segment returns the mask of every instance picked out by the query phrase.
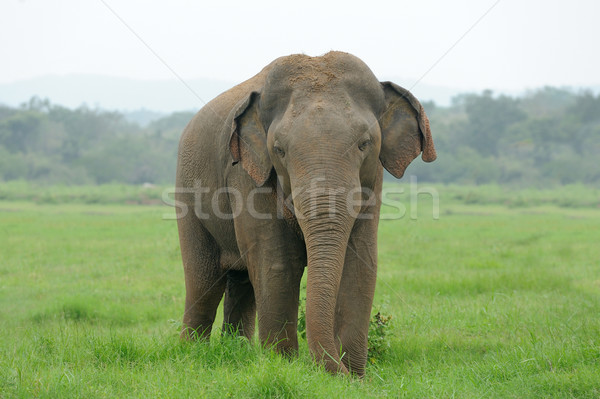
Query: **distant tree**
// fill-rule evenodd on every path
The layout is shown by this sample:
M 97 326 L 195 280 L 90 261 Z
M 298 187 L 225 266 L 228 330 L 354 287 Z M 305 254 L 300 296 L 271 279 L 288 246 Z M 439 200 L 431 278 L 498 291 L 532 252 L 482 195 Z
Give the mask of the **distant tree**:
M 577 96 L 573 105 L 568 108 L 567 112 L 577 118 L 581 123 L 588 123 L 600 121 L 600 95 L 594 96 L 592 92 L 589 91 L 585 91 Z
M 194 116 L 194 112 L 176 112 L 164 117 L 150 123 L 147 128 L 148 131 L 159 137 L 179 137 L 185 127 Z
M 430 117 L 436 112 L 437 108 L 437 107 L 434 101 L 422 101 L 421 103 L 427 114 Z
M 507 127 L 526 118 L 526 114 L 520 109 L 518 100 L 505 96 L 501 96 L 494 98 L 491 90 L 486 90 L 480 95 L 468 95 L 463 97 L 464 107 L 468 120 L 465 131 L 466 144 L 478 151 L 482 156 L 498 155 L 498 143 L 506 132 Z
M 27 110 L 22 112 L 16 113 L 0 121 L 0 143 L 7 149 L 12 152 L 16 152 L 27 153 L 35 144 L 41 133 L 39 128 L 44 117 L 40 112 Z
M 42 99 L 38 96 L 34 96 L 27 102 L 21 104 L 21 108 L 25 110 L 41 112 L 47 112 L 50 110 L 51 106 L 50 100 L 48 98 Z
M 563 89 L 547 87 L 528 93 L 522 97 L 496 96 L 489 90 L 479 94 L 466 94 L 455 97 L 450 107 L 443 107 L 427 101 L 422 102 L 429 117 L 439 160 L 429 165 L 418 161 L 411 164 L 405 176 L 415 174 L 422 180 L 450 183 L 484 184 L 493 182 L 526 185 L 544 185 L 550 183 L 580 183 L 600 185 L 600 163 L 596 160 L 600 149 L 600 96 L 587 92 L 576 93 Z M 177 112 L 159 119 L 144 127 L 126 120 L 121 113 L 83 107 L 71 109 L 51 104 L 49 100 L 35 97 L 17 108 L 0 106 L 0 180 L 27 179 L 52 183 L 100 183 L 115 182 L 138 184 L 146 182 L 172 184 L 175 173 L 178 142 L 182 131 L 193 116 L 193 112 Z
M 520 104 L 522 109 L 532 118 L 540 118 L 557 116 L 564 113 L 567 109 L 569 107 L 575 103 L 575 94 L 566 89 L 546 86 L 541 89 L 530 91 L 521 99 Z

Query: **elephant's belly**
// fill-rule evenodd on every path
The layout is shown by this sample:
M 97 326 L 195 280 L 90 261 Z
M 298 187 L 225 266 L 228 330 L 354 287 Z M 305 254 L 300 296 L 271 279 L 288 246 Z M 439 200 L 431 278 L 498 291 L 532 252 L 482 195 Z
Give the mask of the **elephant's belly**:
M 222 251 L 220 260 L 221 264 L 221 267 L 226 270 L 246 270 L 247 266 L 238 252 L 228 251 Z
M 223 268 L 237 270 L 246 270 L 246 266 L 243 261 L 242 257 L 240 255 L 235 235 L 234 225 L 232 220 L 216 220 L 208 220 L 203 223 L 204 226 L 209 232 L 214 239 L 219 248 L 221 257 L 220 261 Z

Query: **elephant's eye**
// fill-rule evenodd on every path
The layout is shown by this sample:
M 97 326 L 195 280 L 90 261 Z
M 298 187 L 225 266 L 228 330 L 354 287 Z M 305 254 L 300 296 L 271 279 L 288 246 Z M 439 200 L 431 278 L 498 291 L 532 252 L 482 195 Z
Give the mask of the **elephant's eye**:
M 276 145 L 273 148 L 274 152 L 280 157 L 283 158 L 285 156 L 285 152 L 280 146 Z
M 360 151 L 364 151 L 368 148 L 371 143 L 371 141 L 370 139 L 366 139 L 366 140 L 361 141 L 358 147 Z

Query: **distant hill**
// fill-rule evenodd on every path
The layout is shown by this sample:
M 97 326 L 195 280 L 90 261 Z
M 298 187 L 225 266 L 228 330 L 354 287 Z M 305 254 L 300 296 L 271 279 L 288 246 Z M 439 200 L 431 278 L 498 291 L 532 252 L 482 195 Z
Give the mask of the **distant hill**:
M 51 75 L 42 77 L 10 83 L 0 83 L 0 103 L 11 106 L 17 106 L 34 96 L 51 99 L 54 104 L 60 104 L 74 109 L 84 104 L 92 108 L 99 108 L 107 110 L 120 110 L 133 120 L 143 125 L 173 111 L 197 110 L 217 95 L 238 83 L 204 78 L 186 80 L 188 87 L 176 79 L 166 80 L 143 80 L 95 75 Z M 413 90 L 420 100 L 434 100 L 438 105 L 449 105 L 452 97 L 464 91 L 456 88 L 436 86 L 419 83 Z M 414 83 L 414 79 L 409 79 L 382 77 L 382 80 L 391 80 L 408 88 Z
M 91 108 L 99 108 L 107 110 L 119 110 L 126 113 L 134 111 L 149 110 L 163 114 L 175 111 L 192 110 L 197 110 L 213 98 L 234 85 L 234 83 L 210 79 L 193 79 L 185 82 L 190 88 L 177 80 L 143 80 L 95 75 L 67 75 L 61 76 L 52 75 L 10 83 L 0 83 L 0 103 L 11 106 L 17 106 L 34 96 L 51 99 L 53 104 L 58 104 L 72 108 L 76 108 L 84 104 Z
M 127 119 L 138 123 L 143 126 L 169 113 L 176 111 L 196 111 L 216 96 L 240 82 L 226 81 L 204 78 L 186 80 L 185 84 L 176 79 L 160 80 L 144 80 L 96 75 L 73 74 L 71 75 L 51 75 L 10 83 L 0 83 L 0 104 L 16 107 L 34 97 L 49 98 L 53 104 L 59 104 L 73 109 L 85 104 L 92 109 L 117 110 L 125 114 Z M 415 80 L 396 76 L 377 76 L 382 80 L 390 80 L 410 90 L 422 101 L 432 101 L 441 106 L 449 106 L 453 97 L 466 92 L 481 92 L 481 90 L 432 85 L 421 82 L 415 85 Z M 494 92 L 516 96 L 522 95 L 522 92 L 510 92 L 494 89 Z M 598 93 L 600 86 L 587 88 Z
M 141 109 L 133 111 L 124 111 L 123 113 L 127 121 L 135 123 L 143 127 L 147 126 L 153 122 L 158 120 L 169 115 L 167 113 L 149 110 L 145 108 L 141 108 Z

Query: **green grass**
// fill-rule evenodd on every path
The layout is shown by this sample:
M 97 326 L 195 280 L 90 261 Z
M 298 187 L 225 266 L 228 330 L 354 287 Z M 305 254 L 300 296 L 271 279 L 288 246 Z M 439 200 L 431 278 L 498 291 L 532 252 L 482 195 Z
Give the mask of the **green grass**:
M 397 197 L 408 205 L 405 218 L 380 222 L 378 283 L 374 308 L 392 316 L 384 350 L 370 361 L 364 381 L 328 375 L 312 363 L 304 340 L 298 357 L 289 361 L 258 345 L 214 335 L 211 344 L 183 343 L 177 340 L 184 300 L 184 283 L 175 221 L 170 219 L 172 209 L 162 206 L 116 205 L 115 185 L 97 189 L 102 200 L 114 204 L 91 204 L 79 200 L 64 204 L 20 198 L 0 202 L 0 397 L 276 397 L 289 398 L 340 397 L 444 397 L 477 398 L 600 397 L 600 214 L 597 191 L 580 187 L 573 190 L 503 192 L 494 187 L 437 187 L 440 194 L 439 220 L 433 220 L 431 199 L 426 195 L 419 196 L 417 220 L 412 220 L 407 193 Z M 129 199 L 136 198 L 138 188 L 124 188 Z M 521 203 L 506 203 L 502 198 L 522 197 Z M 67 189 L 48 187 L 47 193 L 57 193 Z M 569 198 L 569 207 L 556 199 Z
M 0 182 L 0 201 L 26 201 L 38 204 L 61 204 L 68 203 L 91 204 L 131 204 L 160 205 L 163 201 L 163 194 L 166 198 L 173 191 L 164 187 L 151 185 L 141 185 L 137 186 L 121 184 L 87 185 L 72 186 L 56 185 L 47 186 L 25 181 Z

